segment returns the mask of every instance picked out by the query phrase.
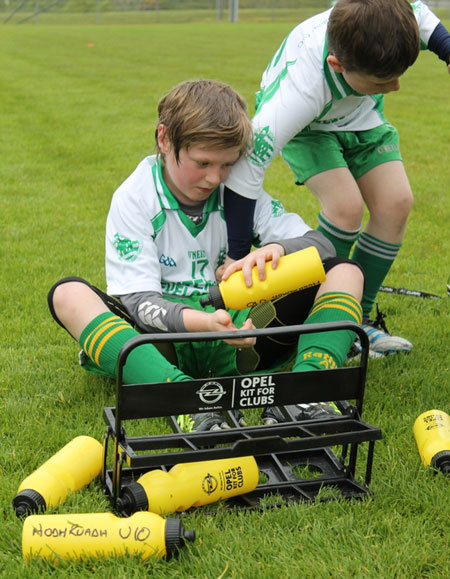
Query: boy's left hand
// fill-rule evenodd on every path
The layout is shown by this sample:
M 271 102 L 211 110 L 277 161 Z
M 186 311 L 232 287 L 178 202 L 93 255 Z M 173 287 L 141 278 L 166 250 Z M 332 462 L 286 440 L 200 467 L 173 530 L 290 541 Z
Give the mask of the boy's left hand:
M 272 268 L 275 269 L 278 265 L 280 257 L 285 256 L 285 250 L 279 243 L 271 243 L 252 252 L 242 259 L 232 262 L 225 270 L 222 276 L 222 280 L 226 280 L 231 274 L 238 270 L 242 270 L 245 283 L 247 287 L 252 287 L 252 270 L 256 265 L 258 273 L 258 277 L 262 282 L 265 278 L 265 266 L 266 262 L 272 260 Z

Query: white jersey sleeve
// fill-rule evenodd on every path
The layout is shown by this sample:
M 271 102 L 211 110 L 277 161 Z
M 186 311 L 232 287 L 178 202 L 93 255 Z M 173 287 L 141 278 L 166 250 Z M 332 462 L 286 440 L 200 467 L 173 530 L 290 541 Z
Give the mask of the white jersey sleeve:
M 152 190 L 154 189 L 151 164 L 145 159 L 122 185 L 118 188 L 113 197 L 106 225 L 105 256 L 105 266 L 107 282 L 107 293 L 111 295 L 118 295 L 144 291 L 155 291 L 161 293 L 161 270 L 157 248 L 152 238 L 154 231 L 152 219 L 158 208 L 152 208 Z
M 261 194 L 265 172 L 273 160 L 291 139 L 320 115 L 331 99 L 331 94 L 324 79 L 322 68 L 323 49 L 329 10 L 297 26 L 284 41 L 263 75 L 257 111 L 252 121 L 254 133 L 254 148 L 251 155 L 241 160 L 233 167 L 225 185 L 242 196 L 255 199 Z M 309 32 L 314 29 L 314 36 Z
M 418 23 L 421 42 L 422 42 L 424 47 L 426 47 L 431 36 L 436 27 L 440 22 L 439 18 L 421 1 L 419 0 L 412 3 L 412 7 L 416 18 Z

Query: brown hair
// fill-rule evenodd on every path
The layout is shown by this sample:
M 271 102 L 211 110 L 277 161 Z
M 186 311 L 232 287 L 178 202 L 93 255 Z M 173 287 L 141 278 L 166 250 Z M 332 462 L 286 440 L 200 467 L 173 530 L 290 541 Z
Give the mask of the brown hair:
M 420 39 L 418 25 L 411 5 L 408 0 L 339 0 L 331 11 L 327 31 L 329 52 L 337 58 L 343 68 L 349 72 L 358 72 L 382 78 L 388 78 L 402 75 L 415 61 L 420 51 Z
M 194 144 L 205 143 L 213 149 L 239 147 L 241 157 L 248 151 L 252 143 L 252 128 L 244 98 L 228 85 L 217 81 L 200 79 L 181 83 L 174 88 L 158 103 L 158 126 L 162 124 L 174 150 L 175 157 L 178 163 L 180 149 L 188 148 Z M 157 134 L 156 130 L 156 144 L 159 153 Z

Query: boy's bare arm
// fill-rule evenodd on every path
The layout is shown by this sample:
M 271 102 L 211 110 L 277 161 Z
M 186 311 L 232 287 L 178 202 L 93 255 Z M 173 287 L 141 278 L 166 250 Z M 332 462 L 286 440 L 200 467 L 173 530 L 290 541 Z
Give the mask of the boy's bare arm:
M 158 292 L 140 292 L 121 296 L 121 302 L 138 325 L 142 329 L 149 333 L 170 332 L 188 332 L 233 331 L 254 329 L 251 319 L 247 319 L 242 328 L 236 328 L 229 313 L 224 310 L 218 310 L 212 313 L 197 310 L 178 302 L 172 302 L 163 298 Z M 235 347 L 247 347 L 254 346 L 255 338 L 241 338 L 234 340 L 224 340 L 229 344 Z

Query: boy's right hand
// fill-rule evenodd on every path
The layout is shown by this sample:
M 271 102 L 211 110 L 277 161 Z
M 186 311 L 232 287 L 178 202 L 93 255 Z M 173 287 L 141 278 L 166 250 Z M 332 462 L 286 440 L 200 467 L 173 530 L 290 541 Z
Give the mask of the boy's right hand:
M 219 309 L 213 312 L 207 312 L 198 310 L 191 308 L 185 308 L 183 311 L 183 319 L 186 331 L 191 332 L 224 332 L 256 329 L 250 318 L 245 321 L 241 328 L 237 328 L 233 322 L 230 313 L 223 309 Z M 255 337 L 228 339 L 224 341 L 234 347 L 239 348 L 251 347 L 255 345 L 256 341 Z
M 251 319 L 247 318 L 240 329 L 235 326 L 229 313 L 225 310 L 220 309 L 210 314 L 211 323 L 211 327 L 210 331 L 232 331 L 256 329 Z M 222 341 L 236 348 L 243 348 L 255 346 L 256 341 L 256 337 L 228 339 Z

